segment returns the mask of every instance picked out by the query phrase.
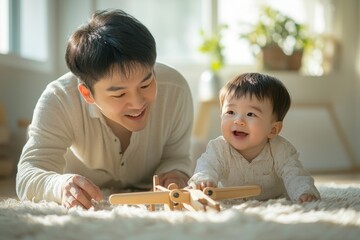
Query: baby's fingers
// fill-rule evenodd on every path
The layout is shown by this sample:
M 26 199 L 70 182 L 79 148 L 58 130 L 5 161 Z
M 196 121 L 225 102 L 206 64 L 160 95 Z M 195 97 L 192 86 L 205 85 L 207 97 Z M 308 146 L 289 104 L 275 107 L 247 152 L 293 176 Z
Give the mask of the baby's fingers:
M 200 183 L 200 189 L 203 190 L 207 187 L 216 187 L 216 184 L 212 181 L 204 181 Z

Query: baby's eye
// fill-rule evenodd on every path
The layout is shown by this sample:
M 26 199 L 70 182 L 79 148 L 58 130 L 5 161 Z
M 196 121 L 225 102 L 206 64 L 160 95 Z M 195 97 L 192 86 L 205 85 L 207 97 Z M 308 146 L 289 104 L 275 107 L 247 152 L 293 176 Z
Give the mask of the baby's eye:
M 224 113 L 227 115 L 234 115 L 235 114 L 234 111 L 230 110 L 229 110 Z
M 246 114 L 248 115 L 247 116 L 251 117 L 255 117 L 256 115 L 254 113 L 250 112 Z

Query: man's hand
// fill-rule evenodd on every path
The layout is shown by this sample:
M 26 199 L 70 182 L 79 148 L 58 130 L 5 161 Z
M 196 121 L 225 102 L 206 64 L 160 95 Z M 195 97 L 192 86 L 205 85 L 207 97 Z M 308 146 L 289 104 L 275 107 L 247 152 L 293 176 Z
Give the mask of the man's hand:
M 189 179 L 189 177 L 184 173 L 180 171 L 176 170 L 172 170 L 172 171 L 167 172 L 159 175 L 159 184 L 167 188 L 171 183 L 176 183 L 179 189 L 183 188 L 187 186 L 187 182 Z
M 97 186 L 85 177 L 79 175 L 75 175 L 69 179 L 65 184 L 63 188 L 62 197 L 62 205 L 68 208 L 74 207 L 75 206 L 79 206 L 88 209 L 93 206 L 91 202 L 91 198 L 99 202 L 102 198 L 102 194 L 101 191 L 98 186 Z

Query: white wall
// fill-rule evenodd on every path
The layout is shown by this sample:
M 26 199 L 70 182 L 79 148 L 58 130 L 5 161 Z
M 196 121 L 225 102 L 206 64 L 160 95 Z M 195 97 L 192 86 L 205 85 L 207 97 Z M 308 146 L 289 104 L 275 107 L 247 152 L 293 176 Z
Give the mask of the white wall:
M 360 5 L 357 0 L 348 0 L 344 1 L 334 1 L 340 19 L 346 27 L 339 23 L 334 26 L 338 37 L 342 42 L 340 60 L 335 72 L 323 77 L 304 77 L 294 73 L 282 72 L 268 73 L 275 75 L 284 81 L 290 92 L 295 104 L 329 104 L 334 106 L 335 113 L 340 123 L 340 127 L 343 131 L 358 164 L 360 167 L 360 127 L 358 123 L 360 119 L 360 99 L 359 95 L 360 87 L 360 51 L 359 47 L 360 33 L 358 25 L 360 18 Z M 74 29 L 89 18 L 94 6 L 93 1 L 83 0 L 74 1 L 66 0 L 58 1 L 50 0 L 54 13 L 50 24 L 53 28 L 52 38 L 53 52 L 53 68 L 51 72 L 38 72 L 4 65 L 0 65 L 0 101 L 4 101 L 8 114 L 8 119 L 13 135 L 17 134 L 18 129 L 16 124 L 17 120 L 22 118 L 31 119 L 33 109 L 39 96 L 47 84 L 67 71 L 64 59 L 64 54 L 67 38 Z M 179 69 L 188 80 L 191 87 L 195 102 L 195 106 L 197 110 L 197 83 L 200 75 L 204 68 L 178 64 L 174 66 Z M 233 66 L 225 69 L 222 76 L 224 82 L 236 73 L 248 70 L 240 67 Z M 209 137 L 216 137 L 219 133 L 216 110 Z M 307 114 L 301 115 L 311 124 L 311 111 Z M 312 126 L 312 132 L 315 132 L 323 126 Z M 346 150 L 340 146 L 340 150 L 347 159 Z M 331 119 L 324 115 L 324 120 L 331 125 Z M 327 155 L 323 156 L 323 162 L 328 162 Z M 298 129 L 298 135 L 302 134 L 302 130 Z M 339 159 L 329 159 L 329 161 L 339 161 Z M 297 122 L 288 122 L 289 126 Z M 321 152 L 327 152 L 326 146 Z M 315 150 L 306 148 L 310 152 Z M 296 117 L 295 121 L 301 120 Z M 332 144 L 327 147 L 333 148 Z

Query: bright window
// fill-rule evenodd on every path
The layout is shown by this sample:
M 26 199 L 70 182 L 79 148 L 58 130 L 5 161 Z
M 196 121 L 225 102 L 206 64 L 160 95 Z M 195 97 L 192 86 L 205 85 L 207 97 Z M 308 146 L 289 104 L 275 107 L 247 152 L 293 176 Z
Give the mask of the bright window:
M 47 18 L 47 0 L 0 0 L 0 53 L 18 56 L 26 59 L 44 62 L 48 59 L 48 36 L 47 32 L 48 28 L 47 23 L 49 22 Z
M 150 0 L 146 1 L 138 0 L 120 0 L 116 1 L 108 0 L 95 0 L 96 9 L 116 8 L 120 8 L 128 12 L 133 15 L 145 24 L 153 34 L 157 42 L 158 54 L 158 60 L 177 64 L 181 63 L 198 64 L 203 64 L 207 62 L 206 57 L 199 53 L 198 48 L 201 42 L 200 29 L 215 29 L 218 24 L 224 24 L 229 25 L 227 29 L 223 31 L 223 38 L 222 42 L 225 47 L 224 51 L 225 61 L 225 65 L 235 65 L 256 66 L 256 60 L 250 50 L 249 45 L 244 39 L 240 39 L 239 36 L 243 32 L 242 23 L 253 23 L 259 18 L 259 8 L 263 3 L 274 8 L 302 23 L 308 24 L 311 32 L 318 34 L 331 34 L 332 9 L 332 4 L 331 0 L 245 0 L 238 1 L 232 0 L 203 0 L 199 1 L 187 0 Z M 322 64 L 322 58 L 315 56 L 308 60 L 312 69 L 308 69 L 309 74 L 318 75 L 323 75 Z
M 20 0 L 20 42 L 19 51 L 20 55 L 26 58 L 32 59 L 40 61 L 46 61 L 48 57 L 48 44 L 47 31 L 48 27 L 47 25 L 48 21 L 47 16 L 47 0 Z
M 134 16 L 149 28 L 156 41 L 158 54 L 158 60 L 169 62 L 185 62 L 187 63 L 196 61 L 197 55 L 198 54 L 196 50 L 200 40 L 199 33 L 202 22 L 202 1 L 186 0 L 149 0 L 145 1 L 141 0 L 120 0 L 116 1 L 110 0 L 96 0 L 96 9 L 119 8 Z
M 310 23 L 311 30 L 316 33 L 331 35 L 332 17 L 333 11 L 332 0 L 203 0 L 95 0 L 86 2 L 94 9 L 120 8 L 133 15 L 148 27 L 156 39 L 158 52 L 158 60 L 167 62 L 171 64 L 186 64 L 194 66 L 203 66 L 209 60 L 197 50 L 201 42 L 200 29 L 214 28 L 218 24 L 227 24 L 228 28 L 223 33 L 223 40 L 225 60 L 225 66 L 256 66 L 256 61 L 250 50 L 247 42 L 238 37 L 243 30 L 240 23 L 244 22 L 253 23 L 258 17 L 258 7 L 263 3 L 277 9 L 303 23 Z M 49 36 L 56 36 L 57 30 L 47 25 L 55 20 L 48 18 L 55 13 L 49 13 L 49 4 L 54 1 L 44 0 L 0 0 L 0 62 L 3 54 L 8 57 L 2 62 L 8 62 L 12 56 L 16 64 L 18 60 L 14 56 L 41 63 L 41 67 L 51 59 L 49 41 Z M 309 71 L 317 75 L 322 75 L 321 65 L 324 57 L 320 54 L 316 55 L 309 61 L 313 69 Z M 55 1 L 56 5 L 62 5 L 61 1 Z
M 9 51 L 9 3 L 8 1 L 10 0 L 0 0 L 0 53 L 7 54 Z

